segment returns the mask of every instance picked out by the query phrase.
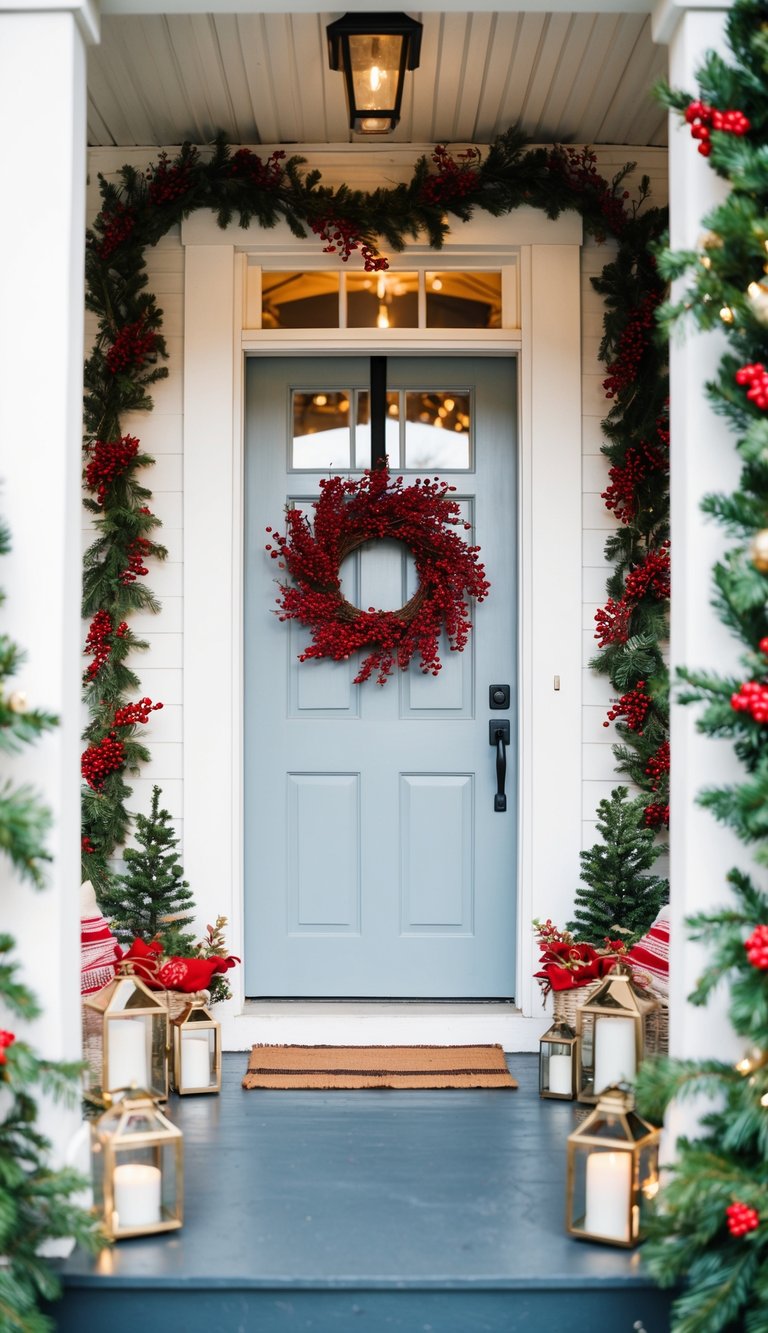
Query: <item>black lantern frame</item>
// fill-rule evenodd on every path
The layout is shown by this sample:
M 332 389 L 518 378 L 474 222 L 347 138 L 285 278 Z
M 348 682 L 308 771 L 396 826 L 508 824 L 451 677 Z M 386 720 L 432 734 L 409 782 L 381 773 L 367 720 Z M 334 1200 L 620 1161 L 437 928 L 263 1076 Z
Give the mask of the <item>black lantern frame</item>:
M 348 104 L 350 129 L 361 134 L 389 134 L 399 122 L 406 70 L 417 69 L 420 59 L 422 24 L 403 13 L 348 14 L 327 26 L 330 69 L 343 70 Z M 366 68 L 371 73 L 370 89 L 363 89 L 359 75 Z

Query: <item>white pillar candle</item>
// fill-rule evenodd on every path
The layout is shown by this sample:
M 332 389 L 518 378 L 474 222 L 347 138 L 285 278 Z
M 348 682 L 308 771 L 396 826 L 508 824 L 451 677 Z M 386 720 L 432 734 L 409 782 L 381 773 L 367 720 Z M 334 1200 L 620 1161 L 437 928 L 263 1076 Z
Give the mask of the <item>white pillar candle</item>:
M 161 1220 L 161 1172 L 159 1168 L 147 1164 L 125 1163 L 115 1168 L 113 1180 L 114 1186 L 114 1204 L 116 1216 L 116 1226 L 120 1229 L 158 1225 Z
M 549 1059 L 549 1091 L 559 1095 L 570 1095 L 572 1091 L 572 1055 L 551 1055 Z
M 183 1033 L 181 1043 L 181 1086 L 185 1088 L 206 1088 L 211 1086 L 211 1068 L 209 1040 L 207 1035 L 187 1033 Z
M 633 1080 L 636 1073 L 635 1024 L 633 1018 L 604 1018 L 598 1016 L 595 1021 L 595 1056 L 593 1092 L 597 1094 L 615 1084 Z
M 586 1206 L 584 1222 L 584 1232 L 618 1241 L 629 1242 L 629 1216 L 632 1160 L 630 1152 L 591 1152 L 586 1159 Z
M 145 1091 L 148 1087 L 148 1069 L 146 1027 L 142 1019 L 108 1020 L 108 1068 L 105 1086 L 106 1090 L 112 1090 L 134 1086 Z

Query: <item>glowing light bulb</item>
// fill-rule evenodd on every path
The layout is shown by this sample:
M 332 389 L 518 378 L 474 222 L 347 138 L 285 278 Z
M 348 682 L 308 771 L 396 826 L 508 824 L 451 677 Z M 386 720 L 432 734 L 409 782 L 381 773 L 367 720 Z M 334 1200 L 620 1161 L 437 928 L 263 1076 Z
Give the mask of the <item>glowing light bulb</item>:
M 753 299 L 760 297 L 763 293 L 763 290 L 757 282 L 753 281 L 749 283 L 747 290 L 749 296 Z
M 446 411 L 450 413 L 454 410 L 455 406 L 455 400 L 449 397 L 444 400 L 444 404 Z
M 377 296 L 380 302 L 385 298 L 387 288 L 386 279 L 383 274 L 379 274 L 377 281 Z
M 377 327 L 380 329 L 385 329 L 390 327 L 389 316 L 385 305 L 381 304 L 379 308 L 377 319 Z
M 316 406 L 321 407 L 327 405 L 327 396 L 324 394 L 319 394 L 314 396 L 313 401 Z
M 732 310 L 729 306 L 723 306 L 720 311 L 719 314 L 722 321 L 727 324 L 732 324 L 734 321 L 734 314 Z
M 382 71 L 378 66 L 375 65 L 371 67 L 369 73 L 370 87 L 373 92 L 378 91 L 384 78 Z
M 768 1093 L 764 1093 L 760 1100 L 761 1106 L 768 1107 Z
M 745 1057 L 738 1062 L 735 1067 L 736 1071 L 743 1075 L 750 1073 L 752 1069 L 752 1063 L 749 1058 Z
M 432 291 L 441 291 L 443 286 L 442 280 L 438 278 L 434 278 L 431 284 Z

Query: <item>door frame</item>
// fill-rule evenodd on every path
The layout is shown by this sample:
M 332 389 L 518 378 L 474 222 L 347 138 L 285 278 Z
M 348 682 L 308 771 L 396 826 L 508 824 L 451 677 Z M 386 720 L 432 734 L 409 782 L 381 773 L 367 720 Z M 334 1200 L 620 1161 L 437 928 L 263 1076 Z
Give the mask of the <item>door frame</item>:
M 517 1005 L 245 1002 L 241 967 L 230 973 L 234 998 L 220 1009 L 226 1049 L 245 1049 L 254 1041 L 358 1042 L 495 1040 L 515 1050 L 535 1049 L 546 1020 L 533 974 L 537 957 L 530 923 L 534 915 L 562 921 L 571 908 L 581 842 L 581 641 L 582 607 L 580 266 L 581 222 L 575 213 L 551 222 L 536 210 L 520 209 L 502 219 L 480 216 L 449 237 L 439 261 L 469 268 L 494 267 L 516 274 L 508 328 L 426 339 L 390 331 L 328 331 L 319 336 L 296 332 L 290 345 L 299 355 L 443 352 L 447 355 L 516 355 L 519 369 L 518 762 L 519 787 Z M 184 533 L 183 742 L 184 864 L 204 921 L 227 915 L 229 949 L 242 957 L 244 914 L 243 835 L 243 578 L 244 359 L 247 354 L 286 355 L 286 340 L 247 328 L 249 261 L 293 268 L 336 267 L 335 257 L 317 256 L 317 242 L 296 240 L 284 225 L 271 231 L 218 228 L 213 215 L 198 212 L 184 222 Z M 399 267 L 435 266 L 435 251 L 413 244 L 398 261 Z

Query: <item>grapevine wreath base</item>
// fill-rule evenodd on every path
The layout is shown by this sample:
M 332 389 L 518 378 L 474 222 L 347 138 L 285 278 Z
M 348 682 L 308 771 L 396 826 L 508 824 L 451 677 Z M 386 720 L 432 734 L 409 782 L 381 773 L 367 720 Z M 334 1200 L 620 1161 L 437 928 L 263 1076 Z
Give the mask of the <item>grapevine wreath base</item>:
M 320 482 L 321 495 L 314 505 L 313 523 L 299 509 L 287 509 L 285 536 L 266 528 L 272 539 L 266 549 L 292 581 L 281 583 L 278 601 L 280 620 L 297 620 L 311 631 L 311 642 L 298 657 L 300 661 L 325 658 L 343 662 L 360 649 L 371 648 L 353 681 L 360 685 L 376 671 L 378 684 L 383 685 L 396 666 L 404 671 L 418 653 L 422 671 L 436 676 L 441 668 L 437 645 L 444 629 L 452 651 L 463 651 L 471 629 L 467 601 L 483 601 L 490 587 L 478 557 L 480 547 L 468 545 L 454 529 L 472 527 L 462 519 L 458 503 L 447 496 L 454 488 L 435 477 L 404 486 L 402 476 L 393 479 L 385 466 L 351 479 L 334 476 Z M 344 558 L 368 542 L 384 539 L 402 542 L 414 556 L 418 581 L 417 591 L 400 610 L 360 609 L 349 602 L 341 591 L 340 568 Z

